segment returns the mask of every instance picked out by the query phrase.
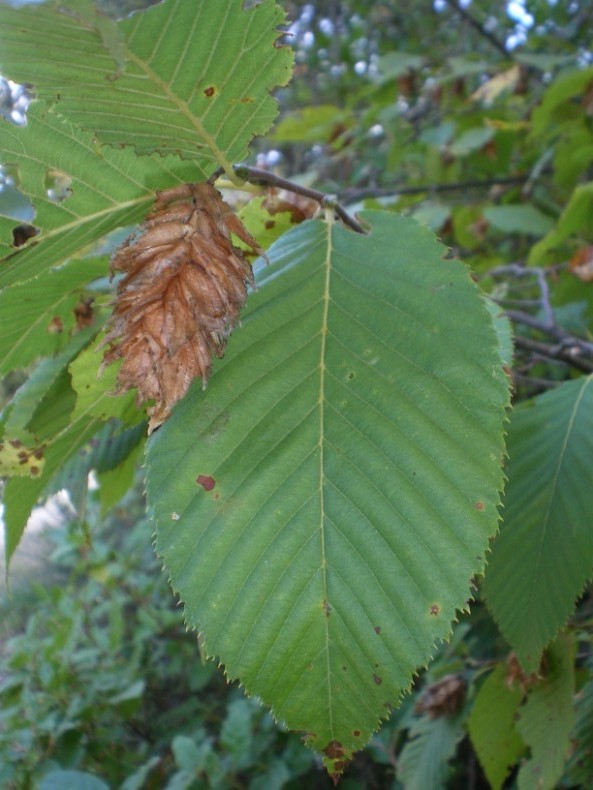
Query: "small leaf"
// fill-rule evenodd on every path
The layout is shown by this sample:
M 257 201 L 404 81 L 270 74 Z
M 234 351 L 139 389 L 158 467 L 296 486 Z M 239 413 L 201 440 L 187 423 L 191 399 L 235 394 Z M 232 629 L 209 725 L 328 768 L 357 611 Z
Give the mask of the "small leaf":
M 510 458 L 504 504 L 505 519 L 500 533 L 494 543 L 482 589 L 487 603 L 504 635 L 512 646 L 527 671 L 538 670 L 542 650 L 564 624 L 574 608 L 575 602 L 593 571 L 593 533 L 590 527 L 590 516 L 593 511 L 593 487 L 583 484 L 589 477 L 587 459 L 593 456 L 593 375 L 566 383 L 526 404 L 517 406 L 511 415 L 508 449 Z
M 27 284 L 17 285 L 0 292 L 0 311 L 2 318 L 0 329 L 0 375 L 12 370 L 26 367 L 41 356 L 58 354 L 67 345 L 77 327 L 75 308 L 79 302 L 81 287 L 105 273 L 105 262 L 87 261 L 73 261 L 60 269 L 46 272 L 35 285 Z
M 463 157 L 482 149 L 494 136 L 494 130 L 490 127 L 478 127 L 467 130 L 449 146 L 450 153 L 457 157 Z
M 432 717 L 426 716 L 413 726 L 409 734 L 409 739 L 398 758 L 397 776 L 407 790 L 439 790 L 445 786 L 449 760 L 454 756 L 457 744 L 463 736 L 463 715 Z
M 569 200 L 557 221 L 556 226 L 549 231 L 546 236 L 533 246 L 529 256 L 529 264 L 538 265 L 547 261 L 551 253 L 566 243 L 572 237 L 580 236 L 588 226 L 590 216 L 593 211 L 593 182 L 577 185 L 573 191 Z M 590 233 L 586 238 L 591 241 Z
M 517 732 L 514 724 L 517 712 L 522 700 L 522 690 L 517 686 L 509 686 L 506 681 L 506 666 L 499 664 L 483 683 L 475 699 L 468 725 L 469 732 L 472 743 L 485 774 L 493 790 L 500 790 L 511 769 L 525 750 L 525 744 Z
M 45 774 L 39 783 L 39 790 L 109 790 L 108 785 L 100 779 L 92 774 L 76 770 L 55 770 Z
M 531 750 L 531 758 L 521 766 L 517 782 L 519 790 L 553 790 L 562 775 L 570 747 L 570 735 L 575 719 L 573 700 L 575 688 L 574 668 L 575 642 L 567 637 L 561 637 L 546 651 L 542 678 L 531 690 L 527 701 L 521 710 L 516 727 Z
M 495 229 L 507 234 L 512 233 L 525 234 L 533 236 L 542 236 L 549 232 L 554 225 L 554 219 L 541 211 L 535 206 L 528 204 L 506 205 L 498 206 L 490 206 L 484 209 L 483 216 Z
M 573 752 L 569 761 L 566 772 L 572 785 L 584 787 L 593 786 L 593 681 L 589 681 L 585 687 L 580 690 L 575 699 L 576 711 L 576 720 L 571 736 L 571 742 L 573 746 Z
M 134 391 L 116 396 L 118 365 L 113 365 L 101 372 L 102 354 L 97 347 L 100 339 L 90 347 L 81 352 L 68 368 L 72 378 L 72 386 L 78 395 L 72 415 L 72 419 L 87 415 L 104 420 L 112 418 L 117 418 L 128 425 L 132 425 L 144 419 L 146 414 L 137 405 Z
M 201 632 L 206 653 L 220 657 L 230 678 L 239 677 L 249 692 L 260 696 L 290 728 L 305 731 L 309 745 L 324 754 L 330 773 L 339 773 L 352 752 L 362 747 L 409 685 L 416 667 L 428 661 L 437 641 L 447 637 L 456 609 L 466 606 L 473 575 L 483 568 L 489 536 L 496 530 L 498 494 L 502 481 L 502 429 L 508 392 L 492 322 L 480 294 L 459 262 L 443 259 L 444 248 L 418 222 L 382 212 L 363 213 L 371 228 L 367 236 L 312 220 L 285 234 L 268 252 L 272 264 L 261 271 L 258 291 L 249 297 L 242 324 L 205 392 L 194 386 L 148 443 L 147 492 L 157 524 L 157 548 L 184 603 L 187 622 Z M 200 477 L 213 479 L 214 485 L 202 486 Z

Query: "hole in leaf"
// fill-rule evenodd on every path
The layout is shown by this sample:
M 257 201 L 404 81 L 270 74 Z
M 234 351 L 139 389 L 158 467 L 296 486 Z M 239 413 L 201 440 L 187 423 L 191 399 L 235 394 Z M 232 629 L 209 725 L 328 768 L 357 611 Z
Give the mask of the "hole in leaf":
M 0 164 L 0 215 L 19 221 L 27 223 L 31 221 L 35 215 L 35 211 L 32 205 L 19 189 L 20 181 L 20 177 L 18 165 L 11 163 Z
M 12 231 L 13 239 L 13 246 L 18 247 L 22 246 L 31 238 L 35 236 L 39 233 L 40 230 L 31 225 L 24 224 L 15 227 Z
M 45 181 L 45 187 L 48 199 L 53 202 L 57 203 L 61 203 L 72 194 L 72 178 L 66 174 L 58 170 L 50 169 L 46 172 Z
M 18 84 L 11 81 L 0 76 L 0 115 L 10 122 L 18 126 L 25 126 L 27 121 L 26 115 L 28 107 L 33 97 L 33 89 L 31 85 L 27 84 Z

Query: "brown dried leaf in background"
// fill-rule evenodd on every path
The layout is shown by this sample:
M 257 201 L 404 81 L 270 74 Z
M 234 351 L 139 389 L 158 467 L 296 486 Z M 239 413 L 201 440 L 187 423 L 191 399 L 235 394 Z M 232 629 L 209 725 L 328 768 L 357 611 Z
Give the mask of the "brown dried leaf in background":
M 593 245 L 587 245 L 580 248 L 574 256 L 569 260 L 569 270 L 584 282 L 593 282 Z
M 154 406 L 149 408 L 149 434 L 167 419 L 174 404 L 184 396 L 194 378 L 200 375 L 204 386 L 210 374 L 212 355 L 222 356 L 228 336 L 238 321 L 240 310 L 246 301 L 248 284 L 253 284 L 252 268 L 241 251 L 232 244 L 231 233 L 236 235 L 259 254 L 263 254 L 256 241 L 246 230 L 216 189 L 207 183 L 182 185 L 159 193 L 139 238 L 125 243 L 116 253 L 111 267 L 123 272 L 105 344 L 110 344 L 104 355 L 104 365 L 119 359 L 124 359 L 118 375 L 118 394 L 136 386 L 139 402 L 154 400 Z

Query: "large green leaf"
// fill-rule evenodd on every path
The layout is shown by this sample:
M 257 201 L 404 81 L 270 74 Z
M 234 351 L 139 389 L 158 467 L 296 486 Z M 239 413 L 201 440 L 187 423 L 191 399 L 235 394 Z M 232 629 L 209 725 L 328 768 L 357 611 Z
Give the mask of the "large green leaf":
M 527 670 L 537 670 L 542 651 L 573 611 L 576 599 L 593 572 L 593 533 L 591 522 L 593 510 L 593 488 L 590 484 L 590 460 L 593 456 L 593 375 L 567 383 L 516 408 L 511 417 L 508 442 L 510 459 L 504 503 L 504 524 L 494 544 L 483 587 L 486 601 L 499 626 Z
M 268 91 L 277 86 L 286 84 L 291 75 L 292 55 L 289 48 L 276 46 L 285 12 L 271 0 L 264 0 L 247 8 L 241 0 L 214 2 L 210 0 L 168 0 L 111 27 L 93 13 L 80 13 L 80 0 L 72 13 L 66 1 L 51 7 L 39 7 L 17 10 L 0 5 L 0 72 L 16 81 L 33 83 L 37 95 L 56 104 L 59 111 L 75 123 L 94 132 L 103 143 L 134 145 L 139 152 L 175 153 L 192 159 L 196 181 L 209 177 L 217 167 L 245 159 L 252 136 L 267 132 L 277 114 L 277 104 Z
M 283 236 L 270 250 L 271 266 L 259 274 L 259 290 L 251 296 L 243 323 L 204 393 L 195 385 L 148 444 L 147 491 L 157 526 L 157 552 L 163 556 L 174 587 L 185 603 L 187 622 L 201 632 L 206 652 L 221 659 L 230 677 L 239 677 L 249 691 L 261 697 L 290 728 L 306 731 L 308 744 L 325 754 L 329 770 L 338 774 L 345 759 L 364 744 L 408 686 L 417 667 L 428 660 L 438 640 L 446 638 L 457 609 L 467 605 L 473 575 L 483 569 L 488 539 L 496 530 L 503 447 L 502 426 L 508 394 L 495 332 L 481 296 L 461 263 L 444 258 L 444 248 L 418 223 L 389 213 L 367 212 L 372 231 L 365 237 L 335 225 L 311 220 Z
M 42 102 L 34 102 L 29 111 L 29 121 L 25 129 L 3 122 L 0 152 L 0 161 L 10 163 L 18 169 L 20 190 L 30 199 L 36 210 L 34 224 L 41 232 L 16 252 L 12 246 L 12 229 L 19 223 L 0 216 L 0 287 L 29 280 L 68 258 L 83 255 L 107 233 L 138 222 L 145 216 L 154 198 L 154 192 L 191 179 L 196 175 L 194 169 L 174 157 L 138 157 L 130 150 L 115 150 L 98 146 L 92 134 L 81 131 L 51 111 Z M 49 170 L 69 178 L 71 194 L 58 203 L 48 196 L 46 181 Z M 59 271 L 55 276 L 57 282 L 61 275 Z

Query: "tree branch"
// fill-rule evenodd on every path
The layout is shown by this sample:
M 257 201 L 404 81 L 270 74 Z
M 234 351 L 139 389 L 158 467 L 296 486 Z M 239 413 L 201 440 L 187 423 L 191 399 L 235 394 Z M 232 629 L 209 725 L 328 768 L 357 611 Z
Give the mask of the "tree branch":
M 324 208 L 332 208 L 341 221 L 357 233 L 366 234 L 365 228 L 345 210 L 343 206 L 337 201 L 337 197 L 314 189 L 297 184 L 272 172 L 241 164 L 233 167 L 236 175 L 244 181 L 259 186 L 268 186 L 286 190 L 314 200 Z
M 514 343 L 517 347 L 538 354 L 543 357 L 562 362 L 586 373 L 593 372 L 593 343 L 571 334 L 556 323 L 547 276 L 549 272 L 539 267 L 527 267 L 515 263 L 492 269 L 488 275 L 493 277 L 508 276 L 519 278 L 533 278 L 540 294 L 537 299 L 515 300 L 514 303 L 536 308 L 543 318 L 523 310 L 505 309 L 506 316 L 515 324 L 523 325 L 552 339 L 554 344 L 516 334 Z M 504 307 L 509 299 L 493 299 Z
M 562 343 L 554 344 L 554 345 L 531 339 L 517 334 L 514 339 L 517 347 L 536 353 L 545 358 L 565 363 L 585 373 L 593 373 L 593 363 L 582 357 L 580 348 L 577 344 L 569 345 Z M 580 339 L 571 338 L 575 341 Z
M 346 190 L 339 195 L 343 203 L 353 203 L 366 198 L 421 194 L 426 193 L 438 193 L 471 189 L 486 189 L 492 186 L 501 185 L 519 185 L 528 182 L 530 175 L 521 175 L 505 177 L 494 177 L 490 179 L 474 179 L 452 182 L 399 187 L 395 186 L 377 187 L 370 187 Z

